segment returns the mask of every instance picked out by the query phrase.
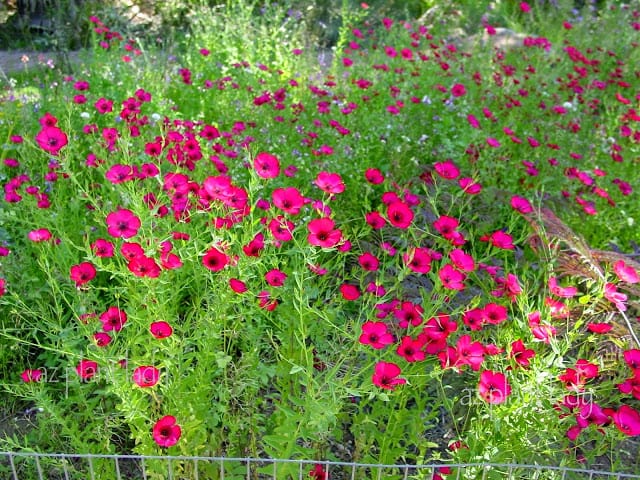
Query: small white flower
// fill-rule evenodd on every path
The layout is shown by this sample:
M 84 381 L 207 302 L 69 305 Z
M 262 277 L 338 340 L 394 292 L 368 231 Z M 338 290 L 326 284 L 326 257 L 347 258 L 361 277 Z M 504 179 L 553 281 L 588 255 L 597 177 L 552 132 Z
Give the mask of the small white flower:
M 85 119 L 89 119 L 90 117 L 90 113 L 88 112 L 82 112 L 80 115 L 81 118 Z

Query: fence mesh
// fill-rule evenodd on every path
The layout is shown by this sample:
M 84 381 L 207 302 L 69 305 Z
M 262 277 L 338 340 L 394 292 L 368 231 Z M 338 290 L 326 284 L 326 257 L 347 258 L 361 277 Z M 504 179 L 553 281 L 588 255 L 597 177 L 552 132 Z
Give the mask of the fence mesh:
M 349 463 L 343 462 L 272 459 L 178 456 L 103 455 L 97 454 L 49 454 L 18 452 L 0 452 L 0 478 L 14 480 L 170 480 L 261 480 L 312 479 L 317 480 L 368 479 L 432 479 L 438 475 L 447 480 L 458 479 L 499 480 L 506 479 L 539 480 L 569 480 L 640 479 L 640 474 L 620 473 L 550 466 L 487 463 L 461 464 L 391 465 Z

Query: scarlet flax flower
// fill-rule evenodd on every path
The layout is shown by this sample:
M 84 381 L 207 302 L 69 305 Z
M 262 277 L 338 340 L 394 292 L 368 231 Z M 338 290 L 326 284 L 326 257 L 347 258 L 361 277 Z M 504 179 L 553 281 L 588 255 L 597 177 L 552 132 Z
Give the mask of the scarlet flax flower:
M 176 418 L 170 415 L 166 415 L 157 421 L 154 426 L 152 433 L 153 439 L 157 445 L 163 448 L 167 448 L 175 445 L 180 439 L 182 431 L 180 426 L 176 422 Z
M 75 283 L 77 288 L 87 283 L 93 279 L 96 275 L 96 270 L 94 266 L 89 262 L 82 262 L 81 264 L 75 265 L 70 268 L 70 277 Z
M 107 231 L 112 237 L 130 238 L 136 235 L 141 225 L 140 219 L 131 211 L 127 209 L 121 209 L 110 213 L 106 216 Z
M 43 127 L 38 133 L 35 138 L 36 141 L 41 148 L 48 153 L 54 156 L 57 156 L 60 150 L 68 144 L 68 137 L 62 130 L 54 126 L 49 127 Z
M 402 373 L 400 367 L 394 363 L 386 362 L 378 362 L 375 366 L 375 370 L 371 380 L 375 385 L 384 389 L 394 390 L 397 385 L 406 384 L 406 379 L 397 377 Z
M 140 366 L 133 370 L 132 380 L 140 387 L 145 388 L 152 387 L 157 384 L 160 376 L 160 370 L 153 366 Z
M 335 229 L 335 222 L 331 219 L 327 217 L 323 218 L 311 220 L 308 225 L 309 234 L 307 238 L 309 244 L 312 245 L 324 248 L 331 248 L 338 244 L 342 237 L 342 233 L 339 229 Z
M 511 388 L 505 375 L 499 372 L 494 372 L 490 370 L 486 370 L 481 373 L 478 387 L 478 391 L 481 398 L 488 403 L 493 404 L 500 404 L 505 402 L 507 398 L 511 393 Z
M 362 333 L 359 338 L 359 343 L 370 346 L 375 349 L 381 349 L 390 344 L 394 343 L 394 338 L 392 334 L 388 332 L 387 325 L 383 322 L 377 322 L 367 321 L 362 326 Z

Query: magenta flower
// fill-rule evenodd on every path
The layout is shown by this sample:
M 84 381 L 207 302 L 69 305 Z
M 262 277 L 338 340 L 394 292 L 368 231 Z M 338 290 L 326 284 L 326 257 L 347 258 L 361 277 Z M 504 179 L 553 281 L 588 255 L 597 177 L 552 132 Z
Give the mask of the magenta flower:
M 49 127 L 43 127 L 38 133 L 35 138 L 36 141 L 41 148 L 48 153 L 56 157 L 61 149 L 68 144 L 68 139 L 66 134 L 62 130 L 54 126 Z
M 404 336 L 401 340 L 401 344 L 397 347 L 396 352 L 399 356 L 403 357 L 407 362 L 411 363 L 424 360 L 426 355 L 425 351 L 423 350 L 424 344 L 420 339 L 414 339 L 410 336 Z
M 100 238 L 95 241 L 95 242 L 91 244 L 91 248 L 94 254 L 98 257 L 112 257 L 114 254 L 114 247 L 112 243 L 107 240 Z
M 280 164 L 278 158 L 274 155 L 263 152 L 257 154 L 253 161 L 254 168 L 258 176 L 262 178 L 267 179 L 275 178 L 279 175 L 280 171 Z
M 400 367 L 394 363 L 384 362 L 378 362 L 375 366 L 375 370 L 371 380 L 375 385 L 384 389 L 394 390 L 397 385 L 406 384 L 406 379 L 397 377 L 402 373 Z
M 52 236 L 51 232 L 45 228 L 34 230 L 29 232 L 28 235 L 29 240 L 36 242 L 42 242 L 50 240 Z
M 134 369 L 132 377 L 133 380 L 138 386 L 143 388 L 152 387 L 157 384 L 160 374 L 160 370 L 153 366 L 141 366 Z
M 623 405 L 618 410 L 613 412 L 612 417 L 615 426 L 624 434 L 630 436 L 635 436 L 640 435 L 640 414 L 638 411 L 627 405 Z
M 235 293 L 240 294 L 246 292 L 248 289 L 246 285 L 243 281 L 240 280 L 235 278 L 231 278 L 229 281 L 229 285 L 230 287 Z
M 288 187 L 286 188 L 278 188 L 274 190 L 272 194 L 273 204 L 278 208 L 290 215 L 297 215 L 304 204 L 305 200 L 296 187 Z
M 387 331 L 387 325 L 383 322 L 377 322 L 367 321 L 362 326 L 362 333 L 359 338 L 359 343 L 370 346 L 375 349 L 381 349 L 390 344 L 394 343 L 395 340 L 393 335 Z
M 403 262 L 408 268 L 414 272 L 423 274 L 430 272 L 432 258 L 429 251 L 427 249 L 420 247 L 411 248 L 406 254 L 403 255 Z
M 325 217 L 326 218 L 315 219 L 310 221 L 307 227 L 309 231 L 307 238 L 308 243 L 311 245 L 318 246 L 324 248 L 331 248 L 338 244 L 342 237 L 342 233 L 339 229 L 335 229 L 335 224 L 332 219 Z
M 21 374 L 21 378 L 25 383 L 40 382 L 42 378 L 43 371 L 39 369 L 25 369 Z
M 361 294 L 359 288 L 355 285 L 345 283 L 340 286 L 340 291 L 344 299 L 348 301 L 353 301 L 359 298 Z
M 638 272 L 632 266 L 628 265 L 622 260 L 618 260 L 614 265 L 614 271 L 619 280 L 631 284 L 640 283 L 640 278 Z
M 83 285 L 95 278 L 97 272 L 94 266 L 89 262 L 82 262 L 81 264 L 75 265 L 70 268 L 70 275 L 71 279 L 75 282 L 77 288 Z
M 401 201 L 395 201 L 389 205 L 387 211 L 387 217 L 389 221 L 393 226 L 397 228 L 404 229 L 408 228 L 411 224 L 413 220 L 414 216 L 413 212 L 407 204 Z
M 229 257 L 224 253 L 215 247 L 211 247 L 205 254 L 202 260 L 203 265 L 208 269 L 214 272 L 222 270 L 229 262 Z
M 118 238 L 123 238 L 127 239 L 136 235 L 141 225 L 140 219 L 131 211 L 127 209 L 121 209 L 110 213 L 106 216 L 107 232 L 112 236 Z
M 265 274 L 265 279 L 270 286 L 279 287 L 283 286 L 287 276 L 285 273 L 277 269 L 273 269 Z
M 89 360 L 84 359 L 79 362 L 76 368 L 76 373 L 80 376 L 82 380 L 88 380 L 92 378 L 96 375 L 98 371 L 98 367 L 97 362 Z
M 179 441 L 182 432 L 180 426 L 176 423 L 176 419 L 174 416 L 166 415 L 157 421 L 154 426 L 152 433 L 153 439 L 157 445 L 163 448 L 167 448 L 173 446 Z
M 325 192 L 333 195 L 341 193 L 345 190 L 345 186 L 340 175 L 336 173 L 331 173 L 324 171 L 319 173 L 313 183 L 319 188 Z
M 506 401 L 507 397 L 511 394 L 511 388 L 505 375 L 499 372 L 495 372 L 488 370 L 486 370 L 481 373 L 478 387 L 478 391 L 481 398 L 488 403 L 493 404 L 500 404 Z
M 112 306 L 100 315 L 99 319 L 103 324 L 103 331 L 107 332 L 112 330 L 117 332 L 120 331 L 127 320 L 127 316 L 126 312 L 116 307 Z
M 167 338 L 171 336 L 173 332 L 173 330 L 171 326 L 168 322 L 164 321 L 158 321 L 156 322 L 152 322 L 150 326 L 150 331 L 153 336 L 157 339 L 162 339 Z
M 110 344 L 112 340 L 111 336 L 105 332 L 96 332 L 93 336 L 94 341 L 97 347 L 104 347 Z
M 457 270 L 450 264 L 446 264 L 439 270 L 438 275 L 441 281 L 443 287 L 447 289 L 460 291 L 464 290 L 465 286 L 464 281 L 466 278 L 465 274 Z

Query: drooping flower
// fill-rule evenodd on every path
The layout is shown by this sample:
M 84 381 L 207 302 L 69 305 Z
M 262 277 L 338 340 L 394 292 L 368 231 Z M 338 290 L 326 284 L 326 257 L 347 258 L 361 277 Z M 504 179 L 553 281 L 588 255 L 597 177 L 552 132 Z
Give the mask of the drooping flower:
M 394 390 L 397 385 L 405 384 L 407 379 L 399 378 L 401 371 L 400 367 L 394 363 L 380 361 L 376 364 L 373 376 L 372 377 L 372 381 L 375 385 L 384 389 Z
M 486 370 L 481 373 L 478 387 L 478 391 L 481 398 L 488 403 L 493 404 L 500 404 L 505 402 L 507 398 L 511 393 L 511 388 L 506 377 L 503 373 Z
M 230 287 L 235 293 L 240 294 L 246 292 L 248 289 L 246 285 L 243 281 L 240 280 L 235 278 L 231 278 L 229 281 L 229 285 Z
M 153 366 L 140 366 L 133 370 L 132 378 L 134 382 L 139 386 L 143 388 L 152 387 L 158 383 L 160 375 L 160 370 Z
M 178 425 L 175 416 L 167 415 L 157 421 L 154 426 L 152 433 L 153 439 L 157 445 L 163 448 L 167 448 L 176 445 L 180 438 L 182 433 L 180 425 Z
M 530 364 L 530 360 L 535 356 L 535 351 L 531 349 L 526 348 L 521 338 L 511 343 L 511 349 L 509 355 L 516 363 L 523 367 L 528 368 Z

